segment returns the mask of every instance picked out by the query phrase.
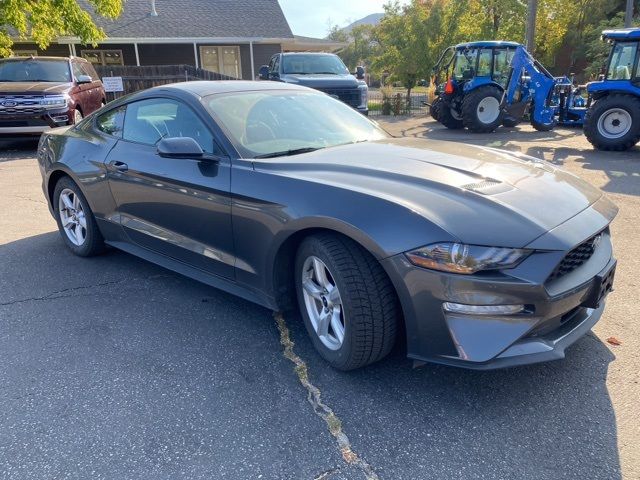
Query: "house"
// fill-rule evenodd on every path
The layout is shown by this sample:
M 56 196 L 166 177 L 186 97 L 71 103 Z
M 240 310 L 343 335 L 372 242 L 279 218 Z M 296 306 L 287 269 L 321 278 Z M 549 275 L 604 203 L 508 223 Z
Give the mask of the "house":
M 286 50 L 331 50 L 341 45 L 329 41 L 294 36 L 277 0 L 126 0 L 124 4 L 122 15 L 115 21 L 95 16 L 95 22 L 105 31 L 107 38 L 94 47 L 81 44 L 78 39 L 69 37 L 60 38 L 43 51 L 33 43 L 16 39 L 13 49 L 15 55 L 82 56 L 97 65 L 190 65 L 237 78 L 256 79 L 260 65 L 267 64 L 273 54 Z M 85 0 L 80 0 L 91 13 L 91 8 Z

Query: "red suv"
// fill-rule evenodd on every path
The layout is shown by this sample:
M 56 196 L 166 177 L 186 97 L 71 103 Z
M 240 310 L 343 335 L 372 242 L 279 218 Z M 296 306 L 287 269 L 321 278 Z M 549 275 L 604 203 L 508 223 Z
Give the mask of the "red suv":
M 85 59 L 74 57 L 18 57 L 0 60 L 0 134 L 38 134 L 51 128 L 74 124 L 106 103 L 104 87 L 92 65 Z

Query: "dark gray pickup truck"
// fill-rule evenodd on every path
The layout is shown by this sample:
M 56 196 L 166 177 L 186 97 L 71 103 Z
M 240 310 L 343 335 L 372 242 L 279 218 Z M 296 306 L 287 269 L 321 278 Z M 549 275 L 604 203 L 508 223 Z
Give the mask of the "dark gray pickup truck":
M 359 66 L 355 76 L 351 74 L 343 62 L 337 55 L 328 53 L 280 53 L 273 56 L 270 60 L 269 65 L 265 65 L 260 68 L 260 79 L 269 80 L 295 84 L 308 87 L 322 91 L 338 99 L 364 114 L 368 115 L 368 88 L 364 80 L 364 69 Z

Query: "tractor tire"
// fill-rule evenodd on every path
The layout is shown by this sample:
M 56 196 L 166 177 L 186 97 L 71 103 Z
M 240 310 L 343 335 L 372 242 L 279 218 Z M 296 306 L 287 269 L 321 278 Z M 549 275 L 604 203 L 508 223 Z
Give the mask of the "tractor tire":
M 640 100 L 637 96 L 622 94 L 611 94 L 596 101 L 586 113 L 584 123 L 584 132 L 589 142 L 597 149 L 609 151 L 624 151 L 634 146 L 640 139 Z
M 499 88 L 490 85 L 478 88 L 467 95 L 463 100 L 462 113 L 464 126 L 474 133 L 488 133 L 493 131 L 502 124 L 504 113 L 501 108 L 502 92 Z
M 556 125 L 555 120 L 554 122 L 550 124 L 546 124 L 535 121 L 532 117 L 531 122 L 531 124 L 535 130 L 542 132 L 547 132 L 553 130 Z
M 438 120 L 441 124 L 450 129 L 460 129 L 464 128 L 463 121 L 459 114 L 454 109 L 443 102 L 438 110 Z
M 520 122 L 522 120 L 506 115 L 505 115 L 502 121 L 502 125 L 505 127 L 509 128 L 513 128 L 517 126 Z
M 439 121 L 439 115 L 442 108 L 443 102 L 442 98 L 438 97 L 433 102 L 430 107 L 429 111 L 430 115 L 434 120 Z

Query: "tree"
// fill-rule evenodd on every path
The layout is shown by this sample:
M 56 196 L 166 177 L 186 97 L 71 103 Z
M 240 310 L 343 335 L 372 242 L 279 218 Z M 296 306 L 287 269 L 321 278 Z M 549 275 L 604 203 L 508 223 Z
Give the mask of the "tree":
M 95 44 L 105 36 L 103 30 L 96 26 L 86 6 L 90 8 L 98 15 L 108 18 L 117 18 L 122 12 L 123 0 L 82 0 L 82 6 L 80 0 L 0 0 L 0 56 L 10 56 L 13 43 L 12 38 L 17 36 L 22 39 L 32 39 L 39 47 L 44 49 L 59 36 L 76 36 L 84 44 Z
M 396 2 L 385 5 L 385 14 L 380 23 L 373 31 L 373 36 L 378 45 L 378 53 L 375 57 L 373 63 L 374 70 L 380 73 L 387 72 L 391 73 L 391 79 L 400 81 L 407 90 L 407 96 L 409 100 L 411 91 L 420 79 L 428 77 L 441 49 L 443 38 L 447 33 L 444 27 L 446 23 L 445 10 L 448 0 L 413 0 L 410 4 L 402 7 Z

